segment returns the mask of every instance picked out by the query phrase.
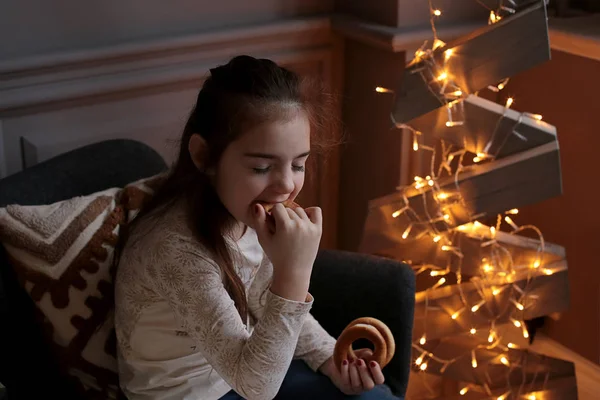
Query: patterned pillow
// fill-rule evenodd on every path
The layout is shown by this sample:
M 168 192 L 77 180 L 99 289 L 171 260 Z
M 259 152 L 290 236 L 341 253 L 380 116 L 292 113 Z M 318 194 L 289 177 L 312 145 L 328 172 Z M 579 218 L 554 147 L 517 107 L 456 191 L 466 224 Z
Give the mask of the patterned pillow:
M 139 212 L 144 203 L 151 198 L 151 197 L 164 181 L 167 176 L 167 173 L 162 173 L 133 182 L 125 186 L 121 195 L 120 203 L 128 213 L 127 218 L 128 222 L 134 219 Z
M 56 353 L 65 372 L 80 383 L 88 398 L 118 398 L 118 382 L 114 325 L 113 272 L 113 251 L 117 241 L 120 225 L 126 222 L 125 210 L 117 203 L 122 189 L 114 188 L 86 196 L 78 197 L 48 205 L 25 206 L 11 205 L 0 209 L 0 238 L 22 285 L 35 303 L 43 319 L 43 330 L 55 345 Z

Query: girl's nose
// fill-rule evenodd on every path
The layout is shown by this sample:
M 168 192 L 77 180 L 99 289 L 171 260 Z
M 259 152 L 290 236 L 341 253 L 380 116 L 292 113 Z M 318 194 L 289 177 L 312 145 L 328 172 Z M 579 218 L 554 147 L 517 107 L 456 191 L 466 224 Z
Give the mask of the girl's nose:
M 278 193 L 284 194 L 288 194 L 293 192 L 294 188 L 293 176 L 291 171 L 285 171 L 287 172 L 282 172 L 278 174 L 274 185 Z

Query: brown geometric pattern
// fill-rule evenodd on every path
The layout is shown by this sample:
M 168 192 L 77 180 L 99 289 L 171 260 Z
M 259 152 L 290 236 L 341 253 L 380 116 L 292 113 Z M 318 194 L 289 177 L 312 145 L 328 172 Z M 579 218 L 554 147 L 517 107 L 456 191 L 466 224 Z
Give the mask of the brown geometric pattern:
M 21 283 L 36 304 L 44 332 L 55 345 L 55 354 L 65 372 L 79 382 L 87 397 L 100 398 L 117 398 L 118 380 L 113 315 L 114 310 L 113 261 L 113 251 L 117 241 L 120 224 L 124 224 L 126 216 L 124 209 L 116 204 L 120 189 L 114 188 L 87 196 L 78 197 L 49 205 L 31 206 L 10 205 L 0 211 L 0 239 L 6 249 L 12 264 Z

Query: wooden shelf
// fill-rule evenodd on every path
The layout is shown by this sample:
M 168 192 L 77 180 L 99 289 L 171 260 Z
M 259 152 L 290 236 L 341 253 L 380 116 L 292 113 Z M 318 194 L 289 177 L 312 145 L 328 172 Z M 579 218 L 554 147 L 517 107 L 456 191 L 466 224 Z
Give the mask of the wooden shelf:
M 569 18 L 549 18 L 549 24 L 551 48 L 557 50 L 587 58 L 596 60 L 600 60 L 600 14 L 593 14 L 584 16 Z

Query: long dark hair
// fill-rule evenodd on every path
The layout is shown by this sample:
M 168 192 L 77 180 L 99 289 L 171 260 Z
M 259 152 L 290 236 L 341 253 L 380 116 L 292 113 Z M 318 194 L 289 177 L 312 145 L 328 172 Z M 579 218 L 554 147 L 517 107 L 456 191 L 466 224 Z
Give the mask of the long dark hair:
M 212 254 L 222 271 L 224 278 L 224 286 L 233 300 L 240 315 L 245 320 L 248 310 L 244 286 L 235 271 L 232 257 L 225 238 L 235 221 L 220 200 L 206 171 L 216 167 L 226 147 L 245 131 L 260 124 L 286 117 L 286 113 L 292 110 L 303 110 L 311 124 L 311 147 L 319 149 L 324 145 L 313 133 L 333 128 L 330 98 L 315 81 L 309 81 L 267 59 L 258 59 L 248 56 L 237 56 L 226 64 L 210 70 L 211 74 L 204 82 L 182 134 L 178 159 L 161 185 L 132 222 L 122 230 L 115 260 L 116 265 L 122 249 L 130 233 L 140 221 L 162 213 L 179 200 L 185 200 L 191 228 L 196 237 Z M 203 172 L 196 167 L 188 149 L 189 140 L 193 134 L 200 134 L 208 146 Z

